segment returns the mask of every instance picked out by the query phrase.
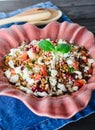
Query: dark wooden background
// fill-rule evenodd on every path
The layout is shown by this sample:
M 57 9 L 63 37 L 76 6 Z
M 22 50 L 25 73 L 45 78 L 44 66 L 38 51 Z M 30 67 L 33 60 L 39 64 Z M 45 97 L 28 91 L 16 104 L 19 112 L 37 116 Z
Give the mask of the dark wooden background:
M 52 0 L 50 1 L 59 7 L 59 9 L 60 9 L 74 22 L 78 23 L 83 26 L 84 26 L 89 30 L 93 32 L 95 35 L 95 0 Z M 9 12 L 17 9 L 26 7 L 31 5 L 36 4 L 39 2 L 44 2 L 48 0 L 2 0 L 2 1 L 0 0 L 0 12 Z M 85 118 L 73 123 L 71 123 L 60 129 L 63 130 L 95 130 L 95 114 L 91 114 L 91 115 Z
M 88 27 L 86 28 L 95 33 L 95 0 L 52 0 L 50 1 L 59 7 L 59 9 L 60 9 L 69 17 L 71 18 L 73 22 L 75 22 L 80 23 L 78 24 Z M 2 1 L 0 0 L 0 12 L 8 12 L 21 8 L 25 8 L 23 7 L 29 6 L 35 4 L 37 4 L 39 2 L 44 2 L 48 0 L 2 0 Z

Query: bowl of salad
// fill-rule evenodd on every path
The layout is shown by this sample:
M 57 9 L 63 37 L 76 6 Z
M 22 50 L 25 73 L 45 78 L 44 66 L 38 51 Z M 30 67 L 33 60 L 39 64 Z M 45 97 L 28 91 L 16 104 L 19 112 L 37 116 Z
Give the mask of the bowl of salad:
M 95 88 L 95 44 L 94 35 L 84 27 L 81 26 L 75 23 L 70 23 L 66 22 L 60 23 L 56 22 L 52 22 L 47 25 L 43 28 L 39 28 L 31 24 L 15 25 L 7 29 L 1 29 L 0 32 L 0 95 L 4 95 L 13 97 L 19 99 L 32 111 L 36 114 L 42 116 L 46 116 L 54 118 L 69 118 L 86 107 L 91 97 L 92 92 Z

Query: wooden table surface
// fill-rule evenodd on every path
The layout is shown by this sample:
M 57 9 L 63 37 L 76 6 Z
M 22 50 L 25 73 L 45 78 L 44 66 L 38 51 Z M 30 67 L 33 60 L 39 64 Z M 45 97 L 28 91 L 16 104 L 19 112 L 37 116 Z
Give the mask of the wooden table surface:
M 82 1 L 78 0 L 52 0 L 50 1 L 59 7 L 59 9 L 60 9 L 69 17 L 71 18 L 73 22 L 79 23 L 79 24 L 88 27 L 86 28 L 95 33 L 95 0 L 80 0 Z M 2 0 L 2 1 L 0 0 L 0 12 L 9 12 L 17 9 L 26 7 L 31 5 L 36 4 L 39 2 L 44 2 L 48 0 Z
M 86 27 L 86 28 L 94 33 L 95 33 L 95 0 L 80 0 L 82 1 L 78 0 L 51 0 L 51 2 L 58 6 L 60 10 L 61 9 L 73 22 L 79 23 L 81 25 Z M 9 12 L 17 9 L 26 7 L 31 5 L 36 4 L 39 2 L 44 2 L 48 0 L 3 0 L 1 1 L 0 2 L 0 12 Z M 94 130 L 95 128 L 95 114 L 93 114 L 89 116 L 76 122 L 77 123 L 71 123 L 61 129 L 62 130 Z

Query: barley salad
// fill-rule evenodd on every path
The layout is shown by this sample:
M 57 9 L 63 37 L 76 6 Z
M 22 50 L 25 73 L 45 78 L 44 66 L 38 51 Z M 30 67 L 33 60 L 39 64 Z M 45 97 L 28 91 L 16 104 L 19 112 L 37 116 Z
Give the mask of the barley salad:
M 44 40 L 42 39 L 38 41 L 36 40 L 31 41 L 30 43 L 24 42 L 18 48 L 14 48 L 10 50 L 9 54 L 8 54 L 4 57 L 5 61 L 4 75 L 6 76 L 8 80 L 15 88 L 20 90 L 26 93 L 32 94 L 38 97 L 51 96 L 58 96 L 68 94 L 70 94 L 79 90 L 82 86 L 86 84 L 88 80 L 92 75 L 93 67 L 92 69 L 92 64 L 94 61 L 90 56 L 88 52 L 84 47 L 80 47 L 76 45 L 73 43 L 68 43 L 68 42 L 61 39 L 54 41 L 49 40 L 51 39 L 46 39 Z

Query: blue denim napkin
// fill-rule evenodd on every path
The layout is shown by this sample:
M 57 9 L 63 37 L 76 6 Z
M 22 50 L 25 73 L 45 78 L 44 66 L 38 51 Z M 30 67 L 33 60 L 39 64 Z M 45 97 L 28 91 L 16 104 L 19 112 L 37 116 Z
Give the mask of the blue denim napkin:
M 93 92 L 92 95 L 92 97 L 88 105 L 85 109 L 78 113 L 74 116 L 72 118 L 66 119 L 53 119 L 51 118 L 38 116 L 36 115 L 25 106 L 20 100 L 10 97 L 4 96 L 0 96 L 0 130 L 53 130 L 58 129 L 62 127 L 71 122 L 73 122 L 85 117 L 95 112 L 95 92 Z M 57 7 L 50 2 L 46 2 L 44 3 L 40 3 L 36 5 L 27 7 L 27 8 L 17 10 L 6 14 L 2 12 L 1 14 L 0 12 L 0 19 L 12 16 L 21 12 L 27 9 L 33 8 L 34 7 L 38 7 L 51 8 L 58 9 Z M 67 21 L 71 22 L 71 21 L 64 13 L 59 21 Z M 13 24 L 9 24 L 1 27 L 0 28 L 5 27 L 3 28 L 11 26 Z M 16 24 L 22 24 L 20 23 L 13 23 Z

